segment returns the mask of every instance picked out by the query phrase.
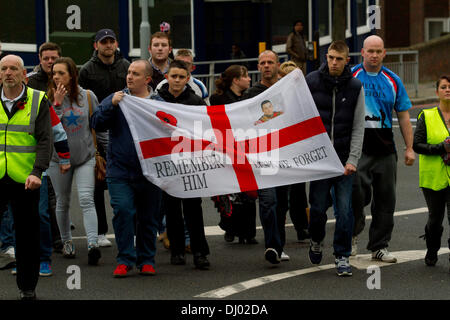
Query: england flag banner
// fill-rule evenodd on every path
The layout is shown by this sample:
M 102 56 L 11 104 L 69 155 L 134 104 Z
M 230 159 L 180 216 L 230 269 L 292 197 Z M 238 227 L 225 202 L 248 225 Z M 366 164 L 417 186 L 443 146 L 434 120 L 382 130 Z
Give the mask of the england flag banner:
M 333 147 L 324 127 L 301 70 L 295 70 L 257 96 L 249 99 L 226 105 L 208 106 L 195 106 L 169 103 L 125 95 L 119 105 L 127 120 L 131 131 L 144 176 L 150 181 L 171 195 L 179 198 L 204 197 L 241 192 L 328 178 L 344 174 L 344 169 Z

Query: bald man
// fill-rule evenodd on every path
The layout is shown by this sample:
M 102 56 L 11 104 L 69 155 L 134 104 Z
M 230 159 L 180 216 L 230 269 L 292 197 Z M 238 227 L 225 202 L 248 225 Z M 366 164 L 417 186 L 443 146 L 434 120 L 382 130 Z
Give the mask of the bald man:
M 365 220 L 364 207 L 371 203 L 372 221 L 370 227 L 368 248 L 372 253 L 372 260 L 394 263 L 398 260 L 387 250 L 394 225 L 393 215 L 395 210 L 396 191 L 397 155 L 392 128 L 392 114 L 395 109 L 406 148 L 404 155 L 404 164 L 411 167 L 414 163 L 415 155 L 412 148 L 413 140 L 413 132 L 408 111 L 412 105 L 401 80 L 395 73 L 383 66 L 383 60 L 386 55 L 383 41 L 379 36 L 373 35 L 365 39 L 361 53 L 363 58 L 363 63 L 356 66 L 352 69 L 353 75 L 362 82 L 365 93 L 365 105 L 366 109 L 363 151 L 354 182 L 353 193 L 353 206 L 355 221 L 352 255 L 356 255 L 357 236 L 364 228 Z
M 0 208 L 4 209 L 9 204 L 13 215 L 16 237 L 16 248 L 17 284 L 20 291 L 20 299 L 29 300 L 36 298 L 35 289 L 38 281 L 40 264 L 40 225 L 38 208 L 39 204 L 39 191 L 42 173 L 48 168 L 52 150 L 52 133 L 49 109 L 50 105 L 44 92 L 29 88 L 24 83 L 26 72 L 22 59 L 14 55 L 8 55 L 0 60 L 0 77 L 2 81 L 0 107 L 0 134 L 3 138 L 0 145 Z M 6 135 L 9 139 L 3 139 Z

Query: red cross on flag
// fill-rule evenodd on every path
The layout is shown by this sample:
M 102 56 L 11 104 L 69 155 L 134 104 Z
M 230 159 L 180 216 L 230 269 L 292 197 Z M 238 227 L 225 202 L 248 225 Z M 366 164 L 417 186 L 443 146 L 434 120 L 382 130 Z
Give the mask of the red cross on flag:
M 343 174 L 344 169 L 330 141 L 301 71 L 295 70 L 262 93 L 253 98 L 227 105 L 211 106 L 194 106 L 169 103 L 126 95 L 119 104 L 129 124 L 144 175 L 147 179 L 171 195 L 182 198 L 205 197 L 260 189 L 334 177 Z

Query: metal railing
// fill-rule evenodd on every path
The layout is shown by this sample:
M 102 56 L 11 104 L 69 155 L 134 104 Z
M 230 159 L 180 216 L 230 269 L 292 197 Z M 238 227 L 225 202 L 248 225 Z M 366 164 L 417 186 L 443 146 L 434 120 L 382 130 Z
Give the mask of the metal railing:
M 419 69 L 419 51 L 388 51 L 386 56 L 389 56 L 389 60 L 394 59 L 398 61 L 387 61 L 382 64 L 398 75 L 402 81 L 406 86 L 413 86 L 415 90 L 415 97 L 418 97 Z M 212 94 L 215 90 L 215 80 L 220 77 L 220 73 L 215 72 L 218 65 L 227 65 L 257 62 L 259 58 L 248 58 L 250 59 L 228 60 L 207 61 L 195 62 L 195 66 L 202 66 L 207 65 L 209 68 L 209 73 L 205 74 L 194 74 L 195 78 L 203 82 L 207 88 L 209 93 Z M 249 70 L 249 75 L 251 78 L 253 84 L 260 80 L 260 74 L 258 70 Z M 363 61 L 360 52 L 349 53 L 350 56 L 357 57 L 359 62 Z M 288 61 L 288 54 L 281 54 L 279 57 L 281 62 Z M 412 56 L 414 57 L 407 59 L 405 59 L 405 56 Z M 395 55 L 399 57 L 396 59 Z
M 389 51 L 385 54 L 388 56 L 383 63 L 384 66 L 391 70 L 399 76 L 405 86 L 413 86 L 415 91 L 415 97 L 418 98 L 419 72 L 419 51 Z M 362 60 L 361 53 L 357 52 L 358 53 L 349 53 L 350 56 L 358 57 L 359 63 L 363 61 Z M 397 61 L 389 61 L 393 59 Z M 409 58 L 405 59 L 407 55 Z
M 215 91 L 215 80 L 220 77 L 221 74 L 216 71 L 216 67 L 219 65 L 226 65 L 226 67 L 235 64 L 249 64 L 253 62 L 257 62 L 259 58 L 250 58 L 246 59 L 224 60 L 195 62 L 195 66 L 202 66 L 207 65 L 209 69 L 209 74 L 194 74 L 195 78 L 203 82 L 207 88 L 210 95 Z M 252 83 L 257 83 L 260 79 L 260 74 L 258 70 L 249 70 L 249 76 L 251 77 Z M 281 63 L 288 60 L 288 54 L 283 54 L 278 56 Z

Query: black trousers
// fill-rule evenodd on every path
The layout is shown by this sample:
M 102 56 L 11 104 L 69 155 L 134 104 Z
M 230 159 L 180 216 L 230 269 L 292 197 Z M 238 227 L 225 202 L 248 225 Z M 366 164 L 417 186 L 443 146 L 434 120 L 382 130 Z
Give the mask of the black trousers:
M 209 254 L 209 247 L 205 235 L 202 208 L 202 198 L 176 198 L 165 193 L 163 194 L 164 208 L 166 215 L 166 223 L 167 233 L 170 243 L 171 255 L 177 255 L 184 254 L 185 250 L 185 242 L 184 221 L 189 232 L 191 249 L 193 254 L 200 254 L 205 256 Z
M 97 215 L 98 225 L 98 233 L 99 235 L 108 233 L 108 226 L 106 214 L 105 201 L 104 193 L 107 188 L 106 185 L 106 181 L 103 182 L 95 185 L 94 194 L 94 201 Z
M 39 200 L 40 190 L 25 190 L 24 184 L 20 184 L 13 181 L 7 177 L 0 180 L 0 209 L 10 204 L 12 210 L 15 228 L 16 246 L 15 254 L 16 258 L 17 276 L 16 280 L 19 290 L 34 290 L 38 283 L 40 264 L 40 231 L 39 208 Z
M 61 239 L 59 228 L 57 224 L 56 215 L 56 195 L 54 191 L 54 189 L 49 176 L 47 176 L 48 190 L 48 208 L 50 215 L 50 220 L 52 239 L 53 243 Z
M 288 210 L 295 229 L 298 232 L 304 229 L 308 229 L 308 222 L 306 212 L 308 205 L 306 193 L 305 183 L 300 183 L 298 184 L 288 185 L 276 187 L 277 201 L 277 207 L 276 211 L 277 215 L 277 224 L 279 231 L 282 247 L 285 243 L 285 229 L 286 215 Z
M 442 190 L 436 191 L 426 188 L 422 188 L 423 193 L 426 201 L 429 213 L 428 220 L 425 228 L 427 248 L 431 250 L 439 251 L 441 244 L 441 238 L 443 231 L 443 226 L 442 226 L 445 214 L 445 210 L 447 207 L 447 215 L 450 223 L 450 186 Z M 450 236 L 448 241 L 449 249 L 450 247 Z

